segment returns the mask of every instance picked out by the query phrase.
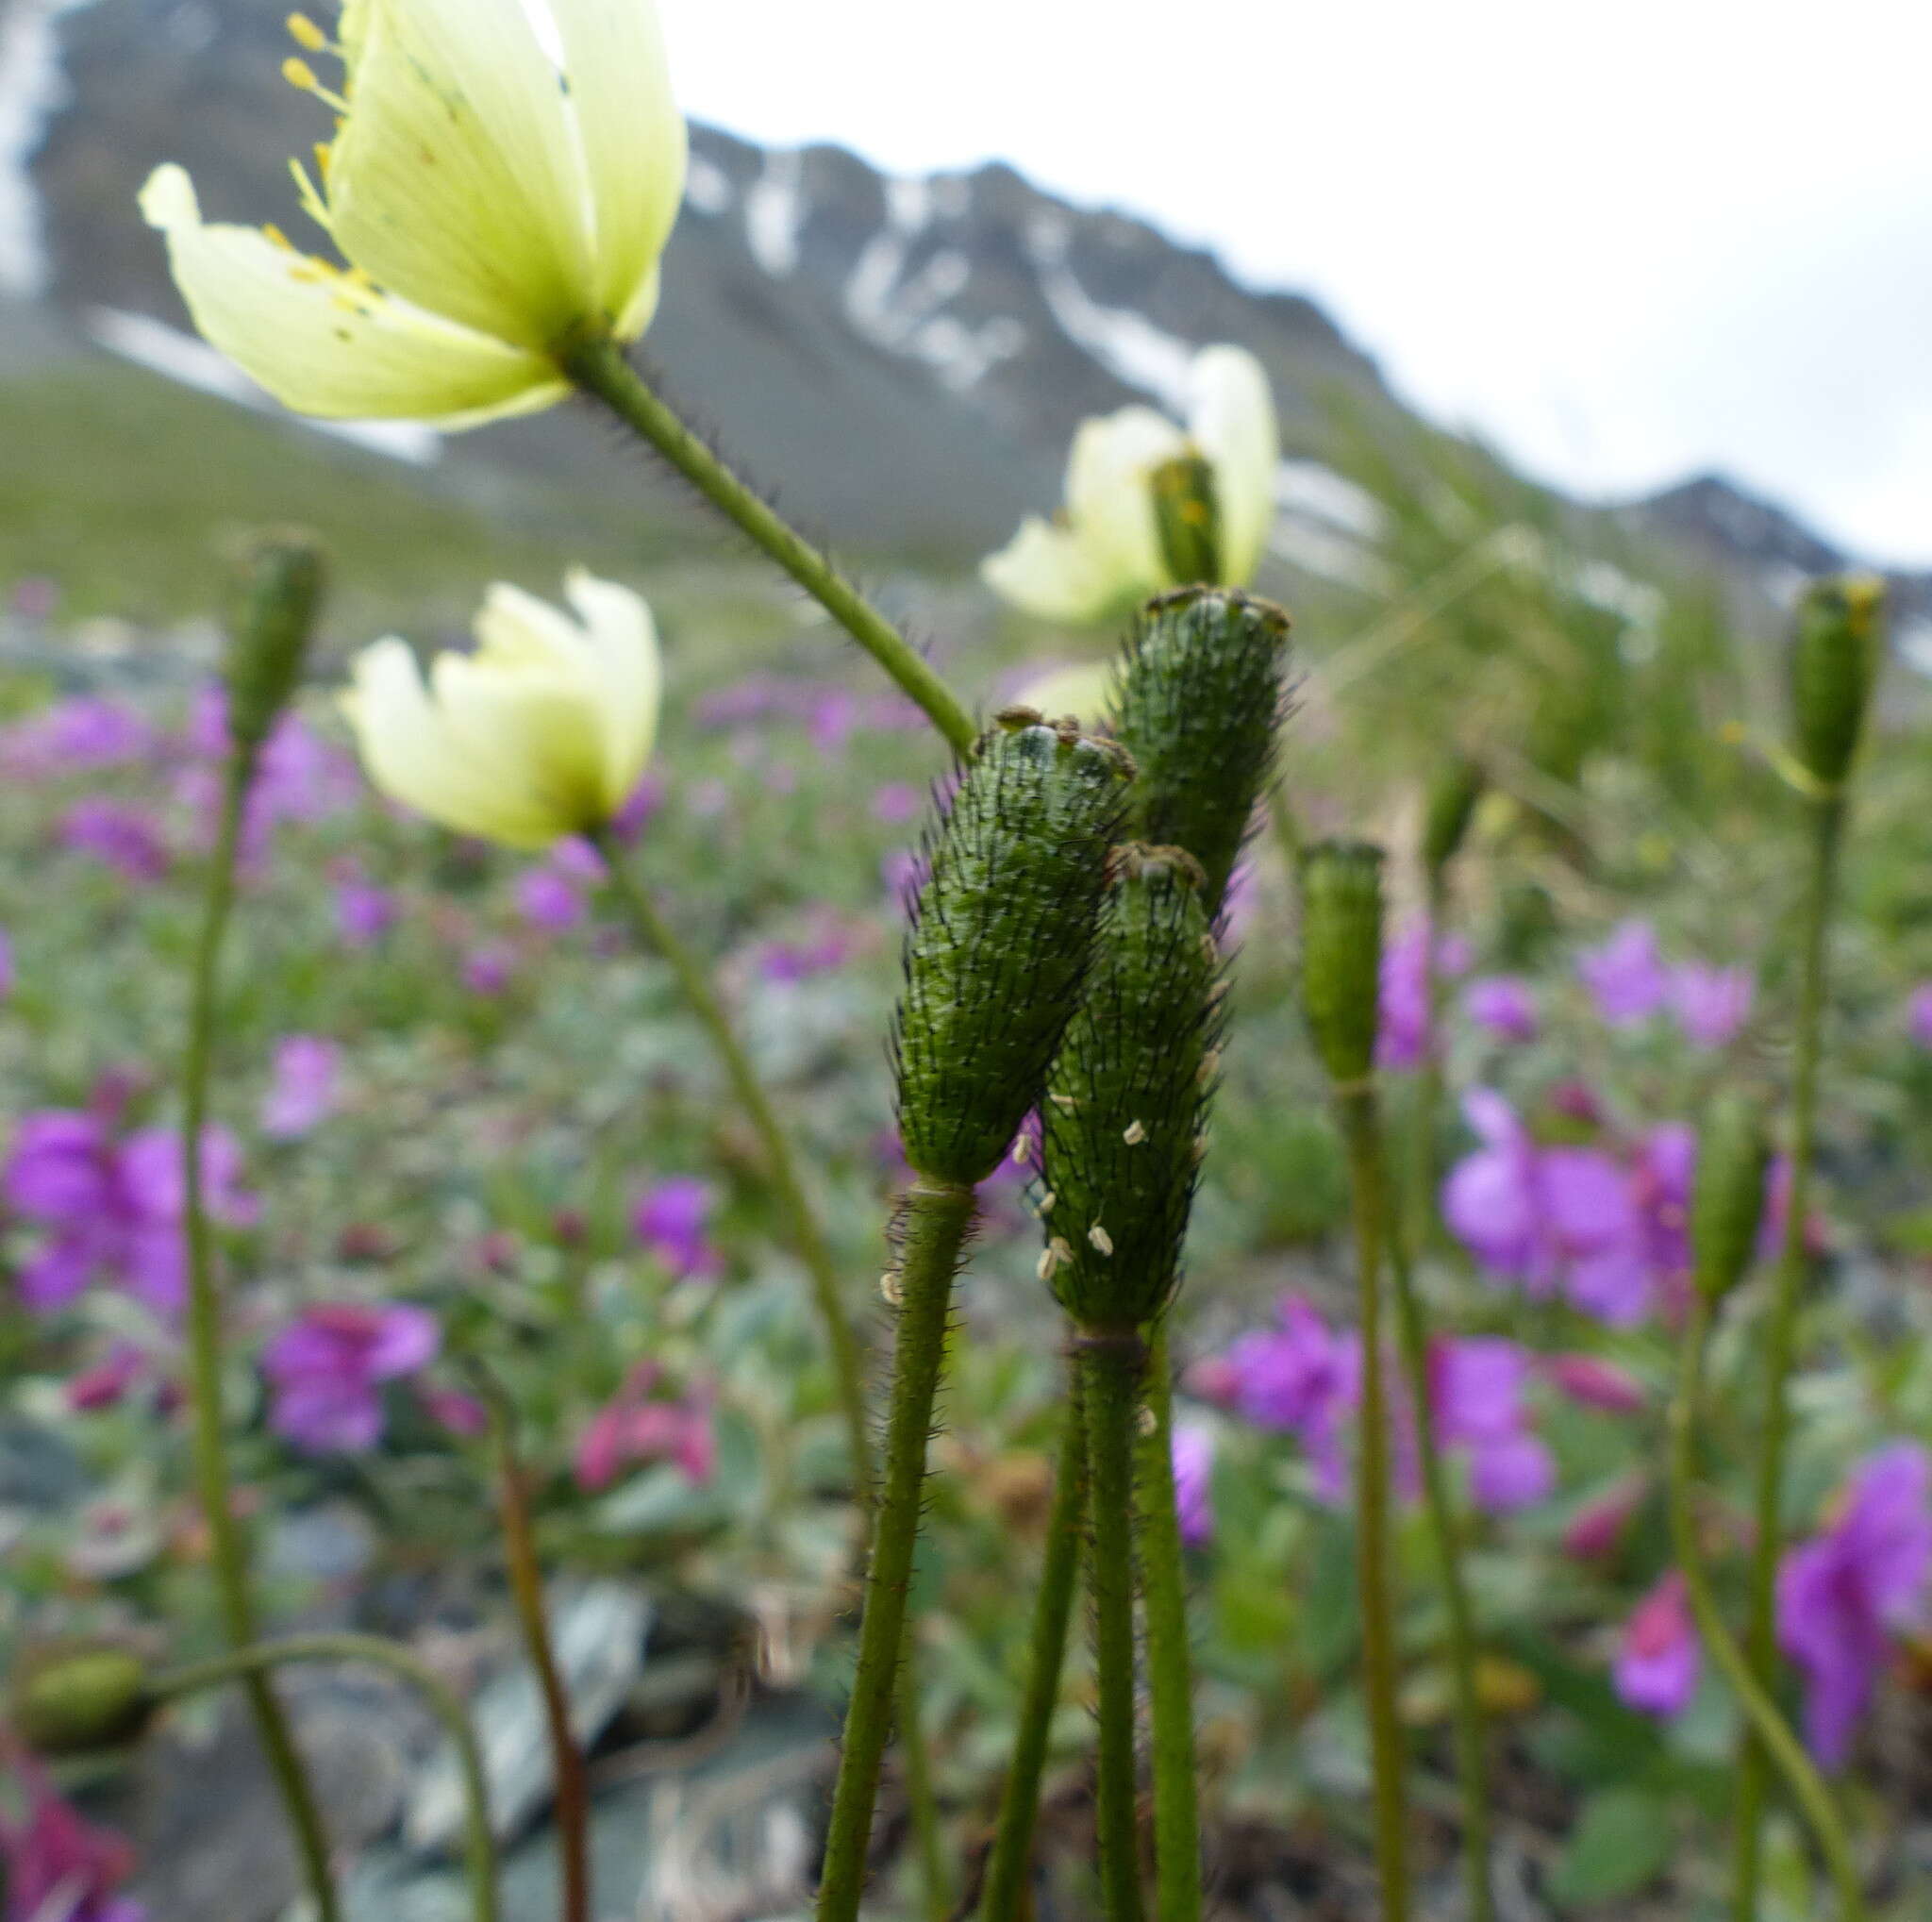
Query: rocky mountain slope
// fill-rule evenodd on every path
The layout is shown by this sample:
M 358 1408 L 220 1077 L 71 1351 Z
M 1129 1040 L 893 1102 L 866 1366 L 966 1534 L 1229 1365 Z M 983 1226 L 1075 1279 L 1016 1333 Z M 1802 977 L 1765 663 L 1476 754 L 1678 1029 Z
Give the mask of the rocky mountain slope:
M 787 501 L 840 543 L 954 564 L 1004 539 L 1023 512 L 1053 503 L 1068 437 L 1080 417 L 1140 398 L 1171 403 L 1196 345 L 1229 339 L 1254 349 L 1273 375 L 1291 458 L 1282 474 L 1288 558 L 1344 577 L 1374 506 L 1333 473 L 1338 409 L 1357 431 L 1401 426 L 1405 412 L 1372 363 L 1306 298 L 1242 287 L 1214 260 L 1121 213 L 1072 209 L 1001 165 L 924 179 L 891 179 L 837 147 L 768 152 L 711 129 L 696 128 L 686 209 L 666 264 L 664 304 L 645 346 L 667 389 Z M 281 0 L 13 0 L 0 23 L 0 290 L 57 310 L 66 333 L 244 403 L 246 388 L 190 335 L 157 243 L 134 216 L 133 195 L 152 164 L 168 158 L 188 163 L 212 217 L 295 222 L 285 158 L 321 131 L 319 104 L 290 92 L 277 74 L 288 48 Z M 1605 532 L 1654 538 L 1719 568 L 1753 598 L 1782 596 L 1793 571 L 1844 559 L 1781 514 L 1710 476 L 1609 517 Z M 505 501 L 536 479 L 575 489 L 638 485 L 632 462 L 575 422 L 552 417 L 443 443 L 410 428 L 372 437 L 382 452 L 420 467 L 424 485 Z M 1901 583 L 1912 606 L 1932 613 L 1931 578 Z M 0 315 L 0 372 L 10 328 Z

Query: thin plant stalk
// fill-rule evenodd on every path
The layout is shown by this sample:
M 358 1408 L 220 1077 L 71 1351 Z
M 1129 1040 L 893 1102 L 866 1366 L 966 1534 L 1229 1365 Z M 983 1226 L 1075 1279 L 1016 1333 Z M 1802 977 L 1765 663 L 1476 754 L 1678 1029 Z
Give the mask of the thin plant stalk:
M 1361 1363 L 1357 1520 L 1365 1696 L 1370 1735 L 1375 1844 L 1383 1922 L 1406 1922 L 1409 1913 L 1405 1748 L 1398 1710 L 1399 1652 L 1396 1640 L 1391 1563 L 1391 1465 L 1380 1288 L 1388 1206 L 1376 1129 L 1362 1124 L 1364 1089 L 1338 1089 L 1350 1167 L 1354 1237 L 1357 1256 Z
M 582 391 L 597 400 L 678 472 L 706 501 L 724 516 L 833 616 L 924 711 L 962 761 L 972 760 L 977 729 L 969 712 L 920 653 L 835 567 L 828 558 L 793 529 L 660 399 L 613 343 L 593 341 L 564 356 L 564 371 Z
M 1156 1859 L 1156 1913 L 1162 1922 L 1200 1922 L 1203 1898 L 1201 1834 L 1184 1557 L 1174 1479 L 1171 1364 L 1165 1319 L 1152 1332 L 1144 1391 L 1145 1421 L 1140 1454 L 1140 1543 L 1150 1710 Z
M 1423 1054 L 1416 1076 L 1410 1128 L 1407 1225 L 1407 1245 L 1419 1259 L 1429 1249 L 1436 1236 L 1437 1130 L 1444 1082 L 1441 1045 L 1445 999 L 1438 955 L 1449 897 L 1446 875 L 1439 868 L 1428 876 L 1423 978 L 1426 1028 Z
M 1487 1784 L 1487 1737 L 1478 1680 L 1478 1648 L 1472 1604 L 1462 1568 L 1455 1497 L 1440 1446 L 1430 1391 L 1428 1329 L 1407 1244 L 1400 1234 L 1391 1233 L 1388 1247 L 1399 1344 L 1409 1394 L 1425 1513 L 1435 1550 L 1446 1615 L 1454 1695 L 1457 1768 L 1463 1813 L 1465 1877 L 1472 1922 L 1492 1922 L 1494 1907 L 1491 1878 L 1491 1825 Z M 1379 1109 L 1373 1090 L 1363 1089 L 1345 1098 L 1344 1113 L 1358 1179 L 1371 1183 L 1376 1212 L 1386 1217 L 1389 1200 Z
M 569 1696 L 555 1655 L 530 1512 L 525 1472 L 515 1448 L 511 1412 L 499 1394 L 487 1395 L 496 1458 L 499 1512 L 507 1570 L 525 1648 L 539 1685 L 555 1775 L 554 1809 L 558 1847 L 562 1922 L 591 1922 L 588 1772 L 572 1723 Z
M 235 1650 L 258 1640 L 258 1622 L 251 1586 L 247 1546 L 234 1517 L 222 1404 L 223 1295 L 205 1201 L 203 1134 L 207 1125 L 222 953 L 232 912 L 241 827 L 256 761 L 252 753 L 237 750 L 226 772 L 193 966 L 187 1043 L 182 1077 L 184 1205 L 188 1262 L 187 1376 L 194 1481 L 206 1526 L 225 1639 Z M 329 1842 L 321 1811 L 285 1711 L 264 1669 L 245 1673 L 242 1684 L 291 1825 L 300 1867 L 321 1922 L 339 1922 L 340 1908 L 331 1872 Z
M 978 1913 L 979 1922 L 1022 1922 L 1043 1773 L 1059 1692 L 1077 1578 L 1080 1539 L 1085 1511 L 1086 1443 L 1078 1377 L 1070 1383 L 1041 1579 L 1029 1639 L 1028 1666 L 1014 1745 L 1004 1789 Z
M 904 1778 L 914 1854 L 918 1868 L 920 1898 L 926 1922 L 949 1922 L 952 1913 L 951 1879 L 927 1744 L 924 1738 L 918 1673 L 909 1630 L 895 1682 L 898 1748 Z
M 608 830 L 596 838 L 613 886 L 641 939 L 670 965 L 688 1006 L 703 1027 L 731 1087 L 756 1135 L 792 1244 L 805 1265 L 830 1358 L 855 1485 L 862 1508 L 871 1502 L 875 1469 L 868 1417 L 861 1347 L 844 1304 L 839 1270 L 785 1131 L 701 960 L 689 948 L 625 860 L 621 844 Z M 908 1662 L 899 1680 L 899 1732 L 927 1914 L 938 1922 L 950 1908 L 949 1884 L 913 1667 Z
M 816 1911 L 818 1922 L 856 1922 L 864 1891 L 875 1797 L 891 1722 L 913 1562 L 921 1518 L 927 1450 L 951 1313 L 952 1289 L 976 1208 L 972 1188 L 917 1178 L 905 1196 L 895 1280 L 899 1305 L 893 1373 L 854 1683 L 849 1702 Z
M 1703 1363 L 1712 1315 L 1710 1304 L 1699 1293 L 1682 1340 L 1679 1384 L 1670 1413 L 1669 1503 L 1674 1540 L 1690 1607 L 1705 1646 L 1733 1687 L 1766 1761 L 1780 1774 L 1811 1830 L 1834 1886 L 1843 1922 L 1864 1922 L 1867 1912 L 1846 1830 L 1832 1794 L 1724 1622 L 1715 1602 L 1698 1538 L 1693 1501 L 1696 1438 L 1701 1411 Z
M 1784 1544 L 1783 1492 L 1789 1429 L 1788 1381 L 1795 1361 L 1796 1334 L 1807 1270 L 1806 1230 L 1816 1135 L 1819 1068 L 1826 997 L 1829 928 L 1834 902 L 1844 811 L 1843 796 L 1836 792 L 1811 796 L 1809 870 L 1804 918 L 1790 1107 L 1790 1179 L 1783 1233 L 1764 1347 L 1764 1399 L 1755 1498 L 1756 1533 L 1749 1576 L 1749 1599 L 1744 1646 L 1753 1675 L 1761 1689 L 1774 1689 L 1779 1665 L 1775 1635 L 1775 1580 Z M 1770 1763 L 1757 1730 L 1747 1728 L 1738 1759 L 1734 1847 L 1733 1914 L 1737 1922 L 1757 1922 L 1761 1874 L 1761 1826 Z
M 1135 1450 L 1146 1349 L 1137 1330 L 1086 1332 L 1076 1336 L 1088 1450 L 1089 1526 L 1088 1586 L 1092 1607 L 1097 1691 L 1096 1826 L 1103 1909 L 1108 1922 L 1141 1922 L 1143 1912 L 1138 1846 L 1138 1786 L 1134 1598 L 1135 1587 Z
M 383 1638 L 349 1633 L 332 1633 L 289 1637 L 247 1646 L 231 1653 L 160 1674 L 149 1685 L 157 1701 L 178 1700 L 236 1680 L 262 1678 L 280 1666 L 301 1663 L 361 1664 L 390 1671 L 415 1690 L 437 1716 L 453 1747 L 465 1792 L 465 1865 L 475 1922 L 498 1922 L 499 1907 L 487 1777 L 477 1738 L 464 1703 L 441 1678 L 408 1649 Z

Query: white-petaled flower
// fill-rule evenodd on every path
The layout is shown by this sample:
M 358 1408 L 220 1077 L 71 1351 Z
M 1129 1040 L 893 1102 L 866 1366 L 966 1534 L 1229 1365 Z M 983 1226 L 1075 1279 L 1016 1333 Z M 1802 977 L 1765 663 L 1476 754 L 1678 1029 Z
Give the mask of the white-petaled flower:
M 335 44 L 300 14 L 290 25 L 304 52 L 338 54 L 344 69 L 340 96 L 325 89 L 305 58 L 291 58 L 283 71 L 297 88 L 319 94 L 339 115 L 335 140 L 318 148 L 316 172 L 291 161 L 303 209 L 326 231 L 347 266 L 302 254 L 278 229 L 205 224 L 189 175 L 173 163 L 155 170 L 140 196 L 143 216 L 167 238 L 172 272 L 200 332 L 293 410 L 327 418 L 412 418 L 456 428 L 544 407 L 568 392 L 557 354 L 581 338 L 637 339 L 656 310 L 660 256 L 682 201 L 687 131 L 674 102 L 654 0 L 532 0 L 549 18 L 548 47 L 522 0 L 345 0 Z
M 1241 586 L 1251 581 L 1273 525 L 1279 448 L 1277 425 L 1267 375 L 1252 353 L 1224 344 L 1200 351 L 1191 368 L 1187 428 L 1140 405 L 1083 424 L 1075 435 L 1067 470 L 1065 505 L 1052 521 L 1027 518 L 1009 545 L 982 562 L 982 576 L 1004 598 L 1042 618 L 1078 624 L 1099 621 L 1168 587 L 1192 584 L 1175 579 L 1165 557 L 1152 484 L 1156 470 L 1190 455 L 1206 460 L 1213 476 L 1222 585 Z
M 457 831 L 521 848 L 535 848 L 608 825 L 637 787 L 654 745 L 660 696 L 660 664 L 654 625 L 647 604 L 632 591 L 576 570 L 566 580 L 567 595 L 579 619 L 510 585 L 492 586 L 474 625 L 478 646 L 473 654 L 441 653 L 434 660 L 427 686 L 408 644 L 391 636 L 358 655 L 342 705 L 353 726 L 368 777 L 386 794 Z

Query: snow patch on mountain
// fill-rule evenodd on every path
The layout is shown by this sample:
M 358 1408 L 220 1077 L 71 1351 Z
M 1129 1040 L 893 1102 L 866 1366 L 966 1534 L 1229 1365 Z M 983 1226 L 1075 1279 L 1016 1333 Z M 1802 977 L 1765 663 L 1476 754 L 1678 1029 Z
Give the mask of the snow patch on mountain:
M 745 194 L 743 206 L 746 241 L 755 261 L 768 276 L 781 279 L 790 277 L 799 266 L 804 206 L 803 190 L 803 156 L 798 150 L 774 150 L 768 155 L 762 172 Z
M 48 268 L 40 202 L 28 167 L 51 121 L 68 102 L 71 93 L 60 64 L 58 21 L 91 0 L 15 0 L 0 29 L 0 292 L 21 298 L 38 298 L 47 291 Z
M 1191 390 L 1191 372 L 1196 346 L 1159 327 L 1134 309 L 1107 308 L 1091 298 L 1067 261 L 1073 226 L 1065 216 L 1040 215 L 1029 226 L 1027 242 L 1046 305 L 1066 335 L 1122 382 L 1147 393 L 1176 418 L 1186 418 Z
M 697 213 L 711 216 L 720 215 L 728 210 L 734 196 L 732 183 L 724 171 L 702 156 L 694 153 L 689 157 L 686 179 L 685 197 L 687 204 Z
M 412 423 L 386 422 L 351 423 L 312 420 L 289 414 L 224 356 L 199 339 L 143 314 L 97 307 L 87 315 L 87 331 L 95 343 L 114 354 L 181 384 L 250 409 L 283 418 L 417 467 L 432 464 L 441 453 L 441 439 L 433 429 Z

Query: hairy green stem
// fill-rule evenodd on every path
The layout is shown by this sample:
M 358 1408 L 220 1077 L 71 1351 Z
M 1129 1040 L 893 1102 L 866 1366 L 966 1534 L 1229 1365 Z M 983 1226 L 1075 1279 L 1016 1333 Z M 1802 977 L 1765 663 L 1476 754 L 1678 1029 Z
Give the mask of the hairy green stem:
M 1801 969 L 1794 1046 L 1787 1212 L 1764 1349 L 1764 1399 L 1756 1488 L 1756 1534 L 1749 1578 L 1749 1603 L 1744 1646 L 1753 1674 L 1761 1688 L 1774 1689 L 1779 1666 L 1775 1636 L 1775 1580 L 1784 1543 L 1782 1502 L 1789 1424 L 1788 1380 L 1795 1361 L 1796 1333 L 1807 1269 L 1806 1232 L 1815 1145 L 1819 1068 L 1826 997 L 1829 930 L 1844 811 L 1843 796 L 1835 793 L 1811 798 L 1809 867 L 1801 937 Z M 1761 1874 L 1761 1821 L 1768 1782 L 1768 1760 L 1760 1739 L 1748 1726 L 1739 1753 L 1735 1815 L 1733 1901 L 1734 1922 L 1757 1922 Z
M 360 1664 L 381 1668 L 396 1675 L 420 1694 L 441 1724 L 453 1747 L 463 1782 L 465 1804 L 465 1860 L 475 1922 L 498 1922 L 498 1898 L 487 1777 L 473 1724 L 461 1699 L 434 1671 L 408 1650 L 383 1638 L 349 1633 L 330 1633 L 289 1637 L 267 1643 L 258 1643 L 214 1659 L 162 1673 L 149 1683 L 154 1698 L 164 1701 L 183 1698 L 229 1682 L 262 1678 L 278 1666 L 299 1663 Z
M 626 862 L 621 845 L 608 830 L 596 838 L 613 885 L 640 935 L 671 967 L 689 1008 L 704 1028 L 740 1104 L 757 1135 L 770 1179 L 796 1252 L 805 1263 L 833 1365 L 835 1386 L 851 1456 L 855 1482 L 863 1496 L 870 1486 L 872 1467 L 861 1349 L 844 1304 L 838 1268 L 806 1189 L 787 1136 L 702 961 L 686 944 Z
M 1867 1911 L 1843 1823 L 1828 1787 L 1784 1718 L 1757 1673 L 1729 1631 L 1715 1602 L 1698 1540 L 1693 1499 L 1697 1428 L 1701 1412 L 1703 1362 L 1711 1320 L 1711 1308 L 1700 1294 L 1693 1301 L 1690 1321 L 1682 1338 L 1679 1385 L 1670 1412 L 1669 1501 L 1673 1535 L 1688 1597 L 1703 1642 L 1735 1691 L 1764 1758 L 1782 1777 L 1811 1829 L 1836 1890 L 1842 1922 L 1862 1922 Z
M 895 1278 L 899 1312 L 885 1448 L 867 1577 L 856 1674 L 848 1709 L 816 1912 L 818 1922 L 855 1922 L 863 1894 L 875 1797 L 891 1724 L 936 1397 L 943 1363 L 954 1280 L 974 1213 L 974 1195 L 969 1187 L 917 1179 L 906 1195 Z
M 526 1655 L 538 1681 L 555 1775 L 554 1814 L 558 1832 L 562 1922 L 591 1922 L 588 1777 L 582 1751 L 572 1725 L 570 1699 L 557 1661 L 547 1613 L 524 1470 L 515 1447 L 512 1412 L 499 1395 L 488 1395 L 496 1460 L 499 1513 L 508 1576 Z
M 923 1721 L 923 1707 L 910 1628 L 895 1681 L 898 1748 L 903 1769 L 921 1898 L 925 1922 L 948 1922 L 952 1913 L 952 1878 L 945 1857 L 944 1839 Z
M 856 1489 L 862 1506 L 871 1500 L 874 1469 L 867 1412 L 862 1350 L 844 1303 L 838 1267 L 783 1128 L 703 964 L 683 942 L 625 861 L 617 838 L 607 830 L 596 839 L 615 888 L 641 938 L 670 964 L 688 1005 L 704 1028 L 758 1141 L 794 1248 L 805 1264 L 829 1354 Z M 899 1732 L 928 1914 L 940 1919 L 950 1907 L 948 1876 L 940 1844 L 940 1824 L 921 1714 L 914 1663 L 906 1663 L 899 1684 Z
M 1374 1785 L 1375 1847 L 1384 1922 L 1407 1922 L 1409 1907 L 1404 1744 L 1398 1711 L 1398 1658 L 1391 1565 L 1391 1489 L 1390 1443 L 1381 1319 L 1381 1279 L 1387 1205 L 1377 1130 L 1362 1126 L 1361 1089 L 1338 1090 L 1350 1168 L 1358 1294 L 1361 1362 L 1357 1518 L 1364 1678 Z
M 1098 1706 L 1096 1817 L 1101 1887 L 1106 1922 L 1140 1922 L 1143 1913 L 1138 1850 L 1135 1632 L 1135 1455 L 1145 1350 L 1138 1329 L 1082 1330 L 1076 1337 L 1087 1439 L 1090 1535 L 1088 1582 L 1092 1607 Z
M 247 1546 L 233 1513 L 222 1404 L 223 1298 L 205 1200 L 203 1150 L 217 1021 L 221 956 L 234 904 L 236 865 L 244 807 L 255 770 L 255 755 L 237 749 L 226 773 L 193 966 L 186 1052 L 182 1070 L 184 1207 L 189 1276 L 186 1360 L 194 1479 L 209 1540 L 211 1561 L 226 1641 L 237 1650 L 258 1639 L 258 1626 L 251 1587 Z M 321 1922 L 338 1922 L 340 1910 L 331 1872 L 327 1830 L 288 1718 L 266 1673 L 253 1670 L 242 1681 L 262 1747 L 288 1814 L 301 1868 Z
M 1043 1772 L 1059 1693 L 1078 1569 L 1080 1537 L 1085 1509 L 1086 1445 L 1078 1376 L 1071 1383 L 1029 1643 L 1028 1664 L 1016 1734 L 978 1911 L 979 1922 L 1022 1922 Z
M 921 654 L 837 570 L 825 555 L 803 539 L 657 395 L 614 344 L 593 341 L 571 351 L 562 359 L 565 373 L 582 391 L 595 398 L 673 466 L 706 501 L 724 516 L 833 616 L 923 710 L 962 760 L 972 759 L 977 731 L 970 713 Z
M 1149 1419 L 1141 1441 L 1139 1472 L 1142 1598 L 1149 1688 L 1156 1857 L 1156 1913 L 1162 1922 L 1199 1922 L 1203 1899 L 1201 1836 L 1184 1558 L 1174 1479 L 1171 1363 L 1165 1319 L 1153 1329 L 1143 1394 Z
M 1487 1738 L 1478 1680 L 1478 1648 L 1472 1604 L 1462 1568 L 1455 1498 L 1440 1446 L 1430 1391 L 1429 1339 L 1426 1320 L 1404 1237 L 1391 1232 L 1388 1245 L 1400 1347 L 1409 1394 L 1425 1511 L 1435 1549 L 1446 1614 L 1454 1693 L 1457 1765 L 1464 1821 L 1465 1877 L 1472 1922 L 1492 1922 L 1494 1908 L 1491 1876 L 1491 1825 L 1487 1784 Z M 1376 1211 L 1386 1214 L 1388 1203 L 1380 1116 L 1374 1090 L 1363 1089 L 1344 1098 L 1343 1111 L 1357 1172 L 1377 1190 Z M 1362 1137 L 1358 1151 L 1352 1146 L 1357 1134 Z

